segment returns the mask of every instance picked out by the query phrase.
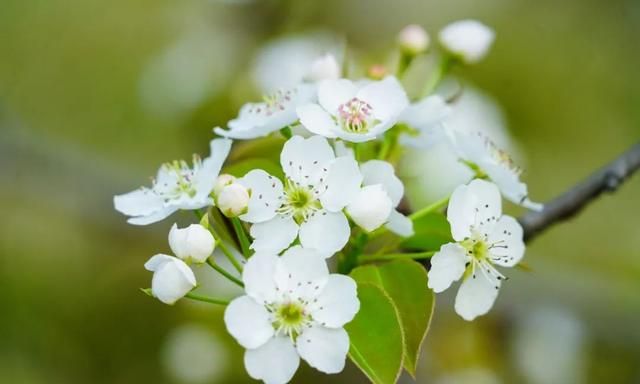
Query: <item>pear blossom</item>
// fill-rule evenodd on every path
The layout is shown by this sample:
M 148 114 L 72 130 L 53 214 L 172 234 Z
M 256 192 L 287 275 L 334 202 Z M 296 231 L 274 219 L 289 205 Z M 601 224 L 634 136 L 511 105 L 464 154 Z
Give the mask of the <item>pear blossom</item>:
M 244 186 L 238 183 L 232 183 L 232 184 L 225 186 L 220 192 L 217 197 L 217 206 L 224 215 L 228 217 L 236 217 L 247 212 L 250 197 L 249 192 Z
M 401 236 L 407 237 L 413 235 L 413 224 L 411 220 L 396 210 L 404 194 L 404 186 L 401 180 L 396 176 L 393 166 L 388 162 L 380 160 L 370 160 L 360 166 L 360 171 L 363 177 L 363 187 L 360 192 L 347 207 L 346 211 L 356 223 L 367 231 L 371 231 L 384 224 L 391 231 Z
M 298 368 L 301 358 L 317 370 L 329 374 L 339 373 L 343 370 L 349 347 L 349 337 L 343 326 L 354 318 L 360 307 L 355 281 L 346 275 L 330 274 L 323 258 L 312 250 L 295 246 L 288 249 L 280 258 L 274 253 L 256 253 L 249 260 L 244 268 L 242 277 L 246 294 L 233 300 L 225 310 L 224 319 L 228 331 L 246 351 L 244 357 L 245 368 L 251 377 L 269 384 L 282 384 L 290 381 Z
M 424 52 L 428 49 L 430 42 L 430 38 L 426 31 L 421 26 L 414 24 L 406 26 L 402 29 L 398 36 L 398 44 L 403 51 L 410 55 L 415 55 Z
M 163 303 L 171 305 L 191 291 L 196 285 L 196 280 L 192 270 L 188 267 L 186 263 L 178 258 L 163 254 L 157 254 L 148 260 L 144 265 L 145 269 L 154 272 L 152 280 L 151 293 Z
M 213 200 L 210 196 L 223 163 L 228 155 L 231 147 L 231 141 L 226 139 L 215 139 L 210 142 L 211 155 L 203 160 L 194 155 L 193 168 L 183 161 L 176 161 L 162 165 L 159 170 L 151 188 L 144 187 L 125 194 L 114 196 L 114 203 L 115 209 L 129 217 L 128 223 L 138 225 L 146 225 L 160 221 L 180 209 L 193 210 L 213 205 Z
M 251 191 L 248 210 L 240 219 L 253 224 L 249 232 L 254 240 L 250 247 L 257 251 L 280 252 L 290 245 L 298 236 L 302 246 L 317 250 L 327 258 L 344 247 L 350 235 L 350 228 L 348 220 L 342 210 L 359 192 L 362 179 L 357 162 L 350 156 L 335 157 L 334 151 L 324 137 L 314 136 L 306 139 L 300 136 L 294 136 L 283 145 L 280 160 L 285 176 L 284 184 L 278 179 L 262 170 L 253 170 L 237 181 Z
M 396 123 L 400 115 L 409 103 L 405 92 L 401 85 L 395 77 L 390 76 L 382 80 L 356 83 L 346 79 L 321 81 L 318 85 L 318 103 L 310 103 L 300 106 L 297 111 L 301 124 L 311 132 L 329 138 L 340 138 L 347 141 L 356 142 L 362 142 L 372 140 L 381 135 Z
M 444 122 L 451 112 L 451 108 L 440 95 L 428 96 L 406 108 L 399 120 L 417 130 L 414 134 L 403 134 L 400 138 L 400 143 L 411 147 L 426 149 L 431 146 L 439 138 L 443 136 L 445 128 Z
M 464 319 L 470 321 L 478 316 L 486 314 L 491 308 L 498 294 L 502 281 L 506 279 L 494 266 L 512 267 L 519 263 L 524 255 L 525 248 L 522 227 L 512 216 L 502 215 L 501 198 L 497 185 L 487 181 L 476 179 L 466 185 L 461 185 L 452 193 L 447 212 L 447 218 L 451 226 L 452 237 L 456 242 L 443 245 L 432 258 L 428 286 L 437 293 L 444 291 L 455 281 L 463 279 L 455 300 L 455 310 Z
M 341 72 L 341 68 L 339 63 L 335 56 L 330 53 L 328 53 L 316 59 L 312 62 L 311 67 L 308 74 L 307 73 L 306 79 L 312 82 L 316 82 L 324 80 L 334 80 L 340 78 Z
M 507 153 L 499 148 L 487 137 L 480 132 L 470 133 L 452 131 L 451 135 L 453 139 L 454 146 L 460 158 L 473 170 L 482 177 L 487 177 L 497 185 L 505 198 L 528 209 L 538 211 L 544 208 L 542 204 L 532 202 L 528 196 L 528 192 L 527 185 L 520 180 L 520 175 L 522 171 L 513 161 Z
M 241 108 L 238 117 L 228 122 L 228 131 L 219 127 L 214 128 L 215 133 L 222 136 L 234 139 L 251 139 L 266 136 L 271 133 L 294 124 L 298 119 L 296 112 L 297 107 L 315 101 L 315 86 L 310 84 L 301 84 L 295 87 L 284 89 L 279 89 L 267 95 L 263 96 L 263 102 L 247 103 Z
M 462 20 L 451 23 L 441 30 L 439 34 L 439 40 L 441 44 L 447 51 L 467 64 L 477 63 L 485 57 L 489 50 L 495 38 L 495 33 L 491 28 L 476 20 Z
M 175 223 L 169 232 L 168 239 L 170 247 L 174 254 L 179 258 L 187 262 L 204 263 L 213 252 L 215 247 L 215 239 L 209 230 L 199 224 L 192 224 L 185 228 L 180 229 Z

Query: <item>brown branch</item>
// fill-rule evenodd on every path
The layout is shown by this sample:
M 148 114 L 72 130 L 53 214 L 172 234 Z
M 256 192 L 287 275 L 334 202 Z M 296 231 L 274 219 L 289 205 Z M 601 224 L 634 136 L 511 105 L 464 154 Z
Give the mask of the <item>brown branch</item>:
M 626 152 L 610 163 L 581 182 L 546 204 L 541 212 L 530 211 L 518 219 L 524 230 L 524 239 L 528 242 L 554 224 L 568 219 L 576 215 L 587 205 L 605 192 L 613 192 L 635 172 L 640 168 L 640 143 L 637 143 Z

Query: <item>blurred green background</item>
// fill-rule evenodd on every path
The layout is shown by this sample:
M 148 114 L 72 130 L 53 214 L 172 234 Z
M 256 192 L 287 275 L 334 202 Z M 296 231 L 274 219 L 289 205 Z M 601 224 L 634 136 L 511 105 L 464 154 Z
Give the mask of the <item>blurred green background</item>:
M 242 367 L 241 350 L 222 328 L 221 311 L 183 301 L 171 308 L 141 294 L 137 288 L 148 286 L 151 275 L 141 267 L 152 254 L 169 251 L 165 238 L 172 219 L 149 227 L 131 227 L 112 209 L 112 196 L 145 184 L 161 162 L 207 152 L 212 126 L 225 124 L 243 103 L 258 94 L 250 76 L 257 52 L 268 40 L 294 33 L 325 31 L 346 37 L 352 48 L 373 62 L 385 60 L 399 30 L 408 23 L 421 23 L 434 36 L 441 27 L 452 20 L 473 17 L 495 28 L 498 37 L 490 55 L 480 65 L 455 72 L 497 101 L 527 169 L 524 175 L 533 199 L 547 201 L 640 139 L 640 1 L 546 0 L 365 1 L 347 0 L 304 1 L 122 0 L 4 0 L 0 1 L 0 354 L 0 383 L 250 383 Z M 453 295 L 440 295 L 416 381 L 427 383 L 640 383 L 640 177 L 635 177 L 614 196 L 604 196 L 573 222 L 556 226 L 531 244 L 525 259 L 533 272 L 513 271 L 491 314 L 469 324 L 453 314 Z M 306 366 L 296 377 L 295 382 L 360 383 L 365 379 L 351 366 L 340 376 L 316 375 Z M 211 292 L 232 296 L 232 288 L 218 284 L 205 269 L 197 274 Z

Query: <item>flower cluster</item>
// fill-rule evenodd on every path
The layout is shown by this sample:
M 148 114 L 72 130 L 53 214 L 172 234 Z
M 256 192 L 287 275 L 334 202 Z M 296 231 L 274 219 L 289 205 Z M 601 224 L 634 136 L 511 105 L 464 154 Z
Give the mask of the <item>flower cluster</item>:
M 398 35 L 400 58 L 395 75 L 388 75 L 382 66 L 368 72 L 372 77 L 354 80 L 342 77 L 341 64 L 332 54 L 322 55 L 303 72 L 308 74 L 299 83 L 269 93 L 259 102 L 245 104 L 225 129 L 218 127 L 213 132 L 222 137 L 210 141 L 211 155 L 202 161 L 196 156 L 192 166 L 181 160 L 162 165 L 151 185 L 114 197 L 115 208 L 129 217 L 130 224 L 143 225 L 159 222 L 178 210 L 193 210 L 200 220 L 180 230 L 175 223 L 169 232 L 169 245 L 174 255 L 156 254 L 144 266 L 154 273 L 150 289 L 144 291 L 169 305 L 184 297 L 226 306 L 224 320 L 228 331 L 246 351 L 244 361 L 249 376 L 273 384 L 290 382 L 301 360 L 329 375 L 343 370 L 351 339 L 343 327 L 355 318 L 360 308 L 356 281 L 347 274 L 356 266 L 381 260 L 377 255 L 402 251 L 402 239 L 415 235 L 416 219 L 444 207 L 435 205 L 406 217 L 411 208 L 404 198 L 405 187 L 395 168 L 404 147 L 427 149 L 435 136 L 445 137 L 461 159 L 475 174 L 474 180 L 457 188 L 448 200 L 447 216 L 454 242 L 442 246 L 432 257 L 427 286 L 437 293 L 445 290 L 455 281 L 463 279 L 454 306 L 458 314 L 469 321 L 489 311 L 505 278 L 494 266 L 514 267 L 525 254 L 521 228 L 513 218 L 501 214 L 501 193 L 511 201 L 532 209 L 542 208 L 529 200 L 526 185 L 520 181 L 521 170 L 483 134 L 470 134 L 448 129 L 446 121 L 455 111 L 455 100 L 434 92 L 437 84 L 430 80 L 423 94 L 410 97 L 400 81 L 405 69 L 430 49 L 430 36 L 420 27 L 412 24 Z M 442 72 L 454 65 L 478 62 L 488 51 L 494 32 L 476 21 L 451 23 L 440 34 Z M 269 136 L 285 136 L 279 155 L 279 165 L 267 170 L 257 167 L 241 174 L 222 173 L 234 140 L 258 139 Z M 192 268 L 206 263 L 223 277 L 243 288 L 245 294 L 230 301 L 191 292 L 198 286 Z M 228 259 L 235 270 L 230 272 L 217 263 L 213 255 L 216 249 Z M 337 266 L 338 273 L 329 273 L 330 257 Z M 433 74 L 432 79 L 442 77 L 445 72 Z

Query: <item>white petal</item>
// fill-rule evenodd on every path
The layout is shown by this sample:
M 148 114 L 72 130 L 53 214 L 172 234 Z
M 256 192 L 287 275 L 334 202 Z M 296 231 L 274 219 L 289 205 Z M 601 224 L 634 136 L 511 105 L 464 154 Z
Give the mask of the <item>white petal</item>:
M 249 296 L 242 296 L 235 299 L 229 304 L 225 310 L 224 317 L 225 324 L 228 331 L 238 342 L 242 347 L 250 349 L 257 348 L 264 345 L 274 334 L 274 330 L 271 322 L 269 313 L 264 306 L 258 303 Z
M 342 328 L 332 329 L 316 326 L 315 327 L 305 328 L 297 340 L 297 350 L 301 357 L 311 366 L 324 373 L 333 374 L 341 372 L 344 368 L 349 347 L 349 337 L 346 331 Z
M 324 208 L 333 212 L 341 210 L 355 198 L 359 192 L 363 178 L 360 172 L 357 161 L 353 158 L 348 156 L 338 158 L 331 162 L 326 177 L 326 190 L 320 196 L 320 200 Z
M 369 232 L 375 230 L 387 221 L 392 210 L 392 202 L 382 185 L 378 184 L 374 185 L 369 185 L 362 188 L 359 193 L 345 209 L 353 221 L 359 226 Z
M 292 218 L 279 215 L 268 221 L 254 224 L 251 226 L 250 233 L 254 240 L 250 247 L 258 252 L 265 252 L 278 253 L 290 245 L 296 238 L 298 234 L 298 226 Z
M 429 96 L 409 106 L 402 114 L 400 120 L 408 124 L 413 127 L 420 129 L 427 129 L 439 124 L 443 119 L 451 113 L 451 109 L 440 95 L 432 95 L 434 96 Z
M 215 139 L 210 141 L 210 156 L 203 160 L 201 167 L 194 177 L 193 183 L 196 190 L 196 195 L 193 200 L 200 201 L 205 201 L 213 189 L 221 168 L 229 153 L 231 148 L 232 141 L 228 139 Z
M 491 245 L 489 250 L 493 263 L 507 267 L 511 267 L 519 263 L 524 255 L 525 247 L 523 240 L 523 230 L 521 226 L 513 217 L 507 216 L 502 216 L 498 221 L 489 235 L 487 242 Z
M 497 297 L 500 285 L 500 281 L 493 282 L 487 279 L 480 271 L 476 271 L 476 277 L 470 276 L 463 281 L 458 291 L 455 301 L 455 311 L 463 318 L 469 322 L 479 316 L 486 314 L 491 308 Z
M 299 236 L 301 244 L 305 247 L 315 249 L 325 257 L 330 257 L 345 246 L 350 236 L 350 227 L 347 219 L 343 212 L 328 212 L 318 212 L 311 217 L 305 222 L 301 224 Z
M 290 339 L 285 336 L 281 336 L 272 338 L 264 345 L 256 349 L 250 349 L 245 352 L 244 361 L 246 370 L 253 379 L 261 380 L 266 384 L 284 384 L 290 382 L 298 368 L 300 360 L 297 352 Z
M 324 288 L 321 292 L 311 304 L 309 310 L 312 315 L 314 320 L 326 327 L 333 328 L 339 328 L 351 321 L 360 309 L 360 303 L 357 297 L 357 287 L 355 281 L 348 276 L 336 274 L 331 274 L 328 278 L 327 282 Z
M 162 220 L 169 216 L 178 210 L 178 208 L 174 206 L 168 206 L 161 209 L 151 214 L 144 216 L 131 217 L 126 221 L 130 224 L 135 225 L 146 225 L 154 223 Z
M 347 130 L 339 129 L 336 133 L 337 137 L 345 141 L 357 143 L 369 141 L 375 139 L 380 132 L 375 126 L 366 133 L 354 133 L 346 131 Z M 386 124 L 387 128 L 390 128 L 390 125 Z
M 431 268 L 428 274 L 428 285 L 434 292 L 439 293 L 449 288 L 452 283 L 460 279 L 464 273 L 466 268 L 466 263 L 468 259 L 465 249 L 461 246 L 455 243 L 450 243 L 442 246 L 438 252 L 431 258 Z
M 328 267 L 324 259 L 316 252 L 310 249 L 306 249 L 299 246 L 294 246 L 289 249 L 280 257 L 280 261 L 276 267 L 275 278 L 278 289 L 282 292 L 293 298 L 299 298 L 308 299 L 317 296 L 325 286 L 329 275 Z
M 361 165 L 361 170 L 363 177 L 363 181 L 364 185 L 368 185 L 381 184 L 391 199 L 393 207 L 396 207 L 399 203 L 404 193 L 404 186 L 400 179 L 395 175 L 395 171 L 392 165 L 386 161 L 378 160 L 370 160 Z
M 409 217 L 405 216 L 396 210 L 392 210 L 389 216 L 387 224 L 384 226 L 394 233 L 400 236 L 405 237 L 409 237 L 414 235 L 413 221 Z
M 390 76 L 380 81 L 374 82 L 364 87 L 358 92 L 357 97 L 371 105 L 374 116 L 381 121 L 396 120 L 399 116 L 409 104 L 408 98 L 402 86 L 395 77 Z
M 169 233 L 168 238 L 169 245 L 174 255 L 179 258 L 184 259 L 188 257 L 187 236 L 187 232 L 186 228 L 180 229 L 175 222 L 171 228 Z
M 329 138 L 336 138 L 336 132 L 339 128 L 330 114 L 317 104 L 308 104 L 297 108 L 297 113 L 301 124 L 308 130 L 313 133 Z
M 325 172 L 326 167 L 335 157 L 333 150 L 325 138 L 321 136 L 313 136 L 307 139 L 300 136 L 294 136 L 284 144 L 280 159 L 281 165 L 287 177 L 296 182 L 303 185 L 315 185 Z
M 344 79 L 340 79 L 336 80 L 326 80 L 319 83 L 318 88 L 318 100 L 320 105 L 331 114 L 335 116 L 338 108 L 342 104 L 348 101 L 355 96 L 357 92 L 357 88 L 350 80 Z
M 453 238 L 458 241 L 470 236 L 471 226 L 482 233 L 489 233 L 495 222 L 501 215 L 501 197 L 498 189 L 495 184 L 479 179 L 475 179 L 467 185 L 461 185 L 454 190 L 448 205 L 447 217 L 451 227 Z
M 270 303 L 274 302 L 276 298 L 276 285 L 274 277 L 276 269 L 276 265 L 279 259 L 277 255 L 273 253 L 255 253 L 247 262 L 243 269 L 242 278 L 245 288 L 246 293 L 258 302 L 263 303 L 265 302 Z
M 252 223 L 256 223 L 266 221 L 271 219 L 276 215 L 276 211 L 280 205 L 280 200 L 283 195 L 283 186 L 281 181 L 277 178 L 260 169 L 256 169 L 249 172 L 237 182 L 249 189 L 251 193 L 247 213 L 240 216 L 241 220 Z
M 144 268 L 149 271 L 153 272 L 159 270 L 164 264 L 172 261 L 173 257 L 163 254 L 157 254 L 152 257 L 144 264 Z
M 527 208 L 538 211 L 542 209 L 542 204 L 531 202 L 528 197 L 528 189 L 526 184 L 520 180 L 518 173 L 512 170 L 505 165 L 485 162 L 479 164 L 482 169 L 486 172 L 489 177 L 498 187 L 505 198 L 516 204 L 521 205 Z
M 155 193 L 151 189 L 145 188 L 141 188 L 128 193 L 114 196 L 114 205 L 116 210 L 128 216 L 143 216 L 152 214 L 162 209 L 163 207 L 163 198 Z

